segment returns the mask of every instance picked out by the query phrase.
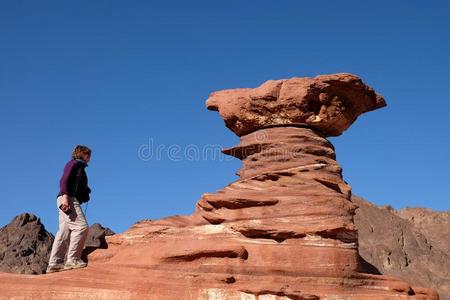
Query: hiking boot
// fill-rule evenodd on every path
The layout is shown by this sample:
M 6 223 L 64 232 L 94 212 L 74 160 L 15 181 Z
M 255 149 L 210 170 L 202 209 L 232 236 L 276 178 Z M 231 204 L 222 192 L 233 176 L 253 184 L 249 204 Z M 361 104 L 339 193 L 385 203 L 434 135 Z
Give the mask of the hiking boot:
M 83 261 L 80 259 L 81 260 L 77 260 L 70 262 L 66 262 L 66 264 L 64 266 L 64 270 L 69 270 L 74 269 L 83 268 L 87 266 L 87 263 Z
M 51 273 L 58 272 L 64 270 L 64 265 L 62 264 L 54 264 L 52 265 L 48 265 L 47 269 L 46 270 L 47 275 L 49 273 Z

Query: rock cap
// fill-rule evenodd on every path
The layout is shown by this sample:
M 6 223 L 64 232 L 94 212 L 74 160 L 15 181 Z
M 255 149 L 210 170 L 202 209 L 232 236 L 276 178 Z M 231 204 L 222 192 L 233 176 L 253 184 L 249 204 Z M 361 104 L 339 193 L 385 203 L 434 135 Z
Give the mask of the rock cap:
M 326 136 L 339 136 L 363 113 L 386 106 L 384 98 L 363 82 L 358 76 L 347 73 L 339 73 L 328 75 L 321 75 L 313 78 L 305 77 L 296 77 L 288 79 L 274 80 L 267 81 L 257 88 L 244 88 L 223 90 L 211 93 L 206 102 L 208 110 L 218 111 L 225 122 L 226 126 L 238 136 L 242 136 L 262 128 L 277 126 L 284 126 L 307 125 L 320 131 Z

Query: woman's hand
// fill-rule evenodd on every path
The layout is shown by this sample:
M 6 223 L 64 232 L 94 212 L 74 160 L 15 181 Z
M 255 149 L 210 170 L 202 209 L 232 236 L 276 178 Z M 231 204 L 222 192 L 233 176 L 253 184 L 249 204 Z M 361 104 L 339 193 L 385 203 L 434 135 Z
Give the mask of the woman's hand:
M 69 201 L 68 196 L 69 195 L 66 194 L 62 195 L 62 199 L 61 204 L 60 206 L 62 211 L 67 211 L 65 210 L 69 209 Z

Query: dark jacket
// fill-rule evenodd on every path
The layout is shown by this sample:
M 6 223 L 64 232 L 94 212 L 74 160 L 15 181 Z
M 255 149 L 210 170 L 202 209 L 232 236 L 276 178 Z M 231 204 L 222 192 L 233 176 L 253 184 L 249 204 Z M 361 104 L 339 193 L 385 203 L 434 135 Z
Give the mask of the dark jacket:
M 88 181 L 85 168 L 89 165 L 79 158 L 75 160 L 71 160 L 65 165 L 64 169 L 63 174 L 60 180 L 60 190 L 58 196 L 65 194 L 75 197 L 81 203 L 89 201 L 90 197 L 89 195 L 91 191 L 88 185 Z

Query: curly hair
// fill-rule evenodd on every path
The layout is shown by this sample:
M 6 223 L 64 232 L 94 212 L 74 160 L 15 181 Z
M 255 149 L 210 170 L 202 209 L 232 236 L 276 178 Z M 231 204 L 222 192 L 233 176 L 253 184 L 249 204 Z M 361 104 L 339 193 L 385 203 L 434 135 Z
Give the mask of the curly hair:
M 73 150 L 72 153 L 72 159 L 80 159 L 82 158 L 82 154 L 88 154 L 90 157 L 91 153 L 91 149 L 88 147 L 84 145 L 76 145 Z

